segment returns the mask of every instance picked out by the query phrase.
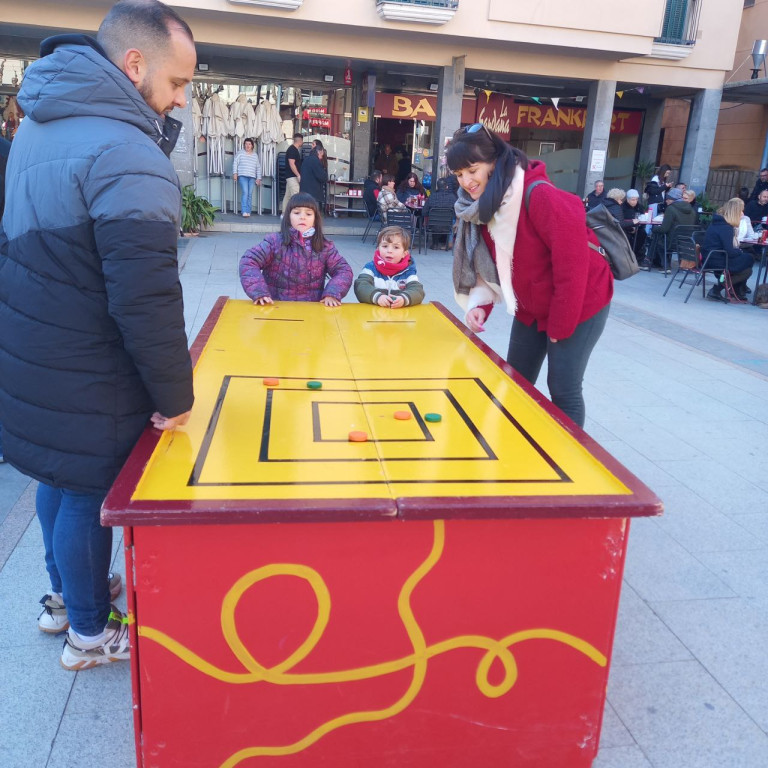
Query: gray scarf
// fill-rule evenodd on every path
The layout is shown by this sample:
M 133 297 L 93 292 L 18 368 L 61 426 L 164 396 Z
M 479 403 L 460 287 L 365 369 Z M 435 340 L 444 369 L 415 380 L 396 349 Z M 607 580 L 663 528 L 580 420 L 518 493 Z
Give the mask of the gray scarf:
M 457 218 L 457 230 L 453 250 L 453 280 L 456 297 L 461 306 L 465 307 L 470 290 L 476 286 L 478 276 L 491 287 L 495 286 L 498 292 L 499 280 L 498 273 L 492 257 L 479 229 L 481 222 L 479 218 L 479 200 L 473 200 L 463 189 L 459 189 L 458 198 L 454 207 Z

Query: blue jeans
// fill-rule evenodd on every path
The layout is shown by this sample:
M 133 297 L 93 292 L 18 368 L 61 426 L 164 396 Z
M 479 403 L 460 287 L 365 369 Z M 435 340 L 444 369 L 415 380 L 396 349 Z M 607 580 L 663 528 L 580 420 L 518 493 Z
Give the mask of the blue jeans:
M 110 599 L 108 581 L 112 542 L 112 528 L 101 526 L 99 514 L 106 493 L 90 494 L 55 488 L 40 482 L 36 497 L 36 509 L 43 536 L 46 566 L 51 582 L 52 591 L 62 593 L 71 627 L 79 634 L 89 636 L 98 635 L 106 625 L 110 611 Z
M 527 326 L 515 318 L 513 323 L 507 360 L 512 367 L 531 383 L 535 384 L 545 357 L 549 360 L 547 382 L 552 402 L 582 428 L 585 422 L 585 407 L 582 390 L 583 378 L 590 355 L 605 326 L 609 311 L 608 305 L 594 316 L 579 324 L 571 336 L 552 343 L 545 332 L 538 331 L 536 322 L 531 326 Z
M 238 175 L 238 182 L 241 193 L 241 213 L 250 213 L 252 205 L 252 193 L 255 181 L 255 177 L 249 177 Z

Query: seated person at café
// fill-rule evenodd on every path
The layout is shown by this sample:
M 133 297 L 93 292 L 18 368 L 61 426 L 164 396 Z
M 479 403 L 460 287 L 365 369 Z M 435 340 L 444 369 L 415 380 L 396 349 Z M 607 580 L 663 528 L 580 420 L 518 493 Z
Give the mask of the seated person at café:
M 426 195 L 426 192 L 418 177 L 415 173 L 411 172 L 406 177 L 400 184 L 396 192 L 396 196 L 401 203 L 406 203 L 409 198 L 420 195 Z
M 588 211 L 597 206 L 604 203 L 605 199 L 605 195 L 604 180 L 597 180 L 594 185 L 594 190 L 587 195 L 584 202 L 585 202 L 586 210 Z
M 638 260 L 638 262 L 642 261 L 647 236 L 644 226 L 639 225 L 639 217 L 646 213 L 640 201 L 640 195 L 638 190 L 631 189 L 626 192 L 626 198 L 622 206 L 622 215 L 621 224 L 626 234 Z
M 759 172 L 759 176 L 752 191 L 750 198 L 752 200 L 756 200 L 762 191 L 768 190 L 768 168 L 762 168 Z
M 749 188 L 745 186 L 742 186 L 737 196 L 742 199 L 745 205 L 752 199 Z
M 692 189 L 686 189 L 683 195 L 683 200 L 689 203 L 696 215 L 696 224 L 700 223 L 699 222 L 699 207 L 696 198 L 696 192 Z
M 626 196 L 624 190 L 617 188 L 611 188 L 606 194 L 602 204 L 611 214 L 617 221 L 621 222 L 623 217 L 622 214 L 622 205 Z
M 763 218 L 768 217 L 768 189 L 761 190 L 756 199 L 749 202 L 745 207 L 744 214 L 749 217 L 753 223 L 757 223 L 762 222 Z
M 382 180 L 382 187 L 377 199 L 377 204 L 382 221 L 387 223 L 387 213 L 391 210 L 407 212 L 408 210 L 406 206 L 398 200 L 395 191 L 395 177 L 388 173 L 383 175 Z
M 687 201 L 683 200 L 682 192 L 678 189 L 674 188 L 668 191 L 666 195 L 666 205 L 662 223 L 654 228 L 652 244 L 656 242 L 654 248 L 642 262 L 640 268 L 647 271 L 653 266 L 665 267 L 667 263 L 665 259 L 665 241 L 666 243 L 667 260 L 674 249 L 674 243 L 670 242 L 674 229 L 678 226 L 691 226 L 696 224 L 696 213 Z
M 747 281 L 751 274 L 754 261 L 752 254 L 743 252 L 738 246 L 737 232 L 743 211 L 743 201 L 739 198 L 731 198 L 713 216 L 712 222 L 706 230 L 702 252 L 703 258 L 707 258 L 712 250 L 718 253 L 712 253 L 707 263 L 708 268 L 726 267 L 726 252 L 731 283 L 738 298 L 744 300 L 747 293 Z M 721 280 L 721 274 L 715 273 L 717 281 L 707 294 L 707 299 L 727 301 L 723 293 L 724 284 Z
M 457 199 L 457 193 L 450 189 L 451 183 L 448 177 L 437 179 L 436 189 L 427 199 L 421 214 L 426 227 L 428 224 L 430 211 L 434 209 L 448 209 L 453 210 Z M 452 235 L 443 236 L 441 235 L 435 235 L 434 240 L 446 238 L 446 247 L 451 246 Z
M 369 216 L 373 216 L 377 209 L 377 200 L 381 187 L 383 173 L 380 171 L 376 170 L 364 181 L 363 192 L 363 199 Z

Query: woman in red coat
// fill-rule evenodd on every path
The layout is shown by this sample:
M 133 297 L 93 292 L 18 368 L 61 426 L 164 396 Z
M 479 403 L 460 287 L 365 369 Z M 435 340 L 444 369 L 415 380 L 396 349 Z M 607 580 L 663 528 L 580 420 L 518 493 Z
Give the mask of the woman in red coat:
M 586 225 L 584 208 L 578 197 L 550 185 L 543 162 L 528 160 L 524 153 L 506 143 L 479 123 L 457 131 L 447 149 L 447 163 L 461 184 L 456 209 L 458 229 L 454 245 L 453 277 L 457 300 L 466 312 L 465 321 L 473 332 L 481 332 L 493 305 L 503 301 L 514 318 L 507 361 L 534 385 L 545 357 L 548 361 L 548 385 L 552 402 L 581 427 L 586 418 L 581 384 L 590 355 L 605 326 L 613 290 L 613 278 L 607 262 L 587 242 L 600 243 Z

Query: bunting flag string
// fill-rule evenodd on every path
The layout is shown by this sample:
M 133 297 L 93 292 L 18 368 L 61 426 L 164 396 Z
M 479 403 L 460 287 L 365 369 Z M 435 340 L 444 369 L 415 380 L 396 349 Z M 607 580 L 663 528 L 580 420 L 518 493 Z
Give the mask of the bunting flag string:
M 475 94 L 483 93 L 488 102 L 494 94 L 516 99 L 525 99 L 530 100 L 540 105 L 550 102 L 558 110 L 561 101 L 573 103 L 574 102 L 581 104 L 586 101 L 586 97 L 582 95 L 558 97 L 542 96 L 532 96 L 528 94 L 518 94 L 486 88 L 475 88 Z M 641 95 L 651 92 L 649 86 L 638 86 L 631 88 L 626 88 L 615 91 L 617 99 L 623 99 L 625 95 L 635 92 Z

